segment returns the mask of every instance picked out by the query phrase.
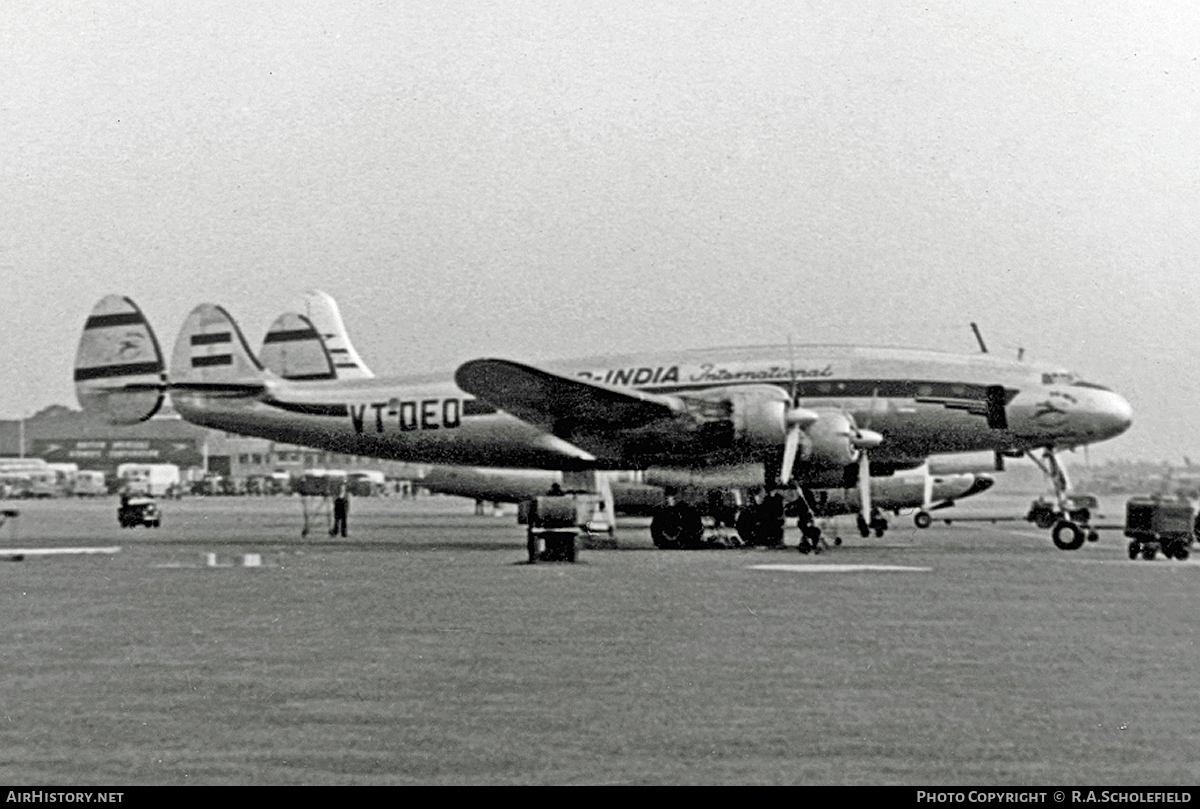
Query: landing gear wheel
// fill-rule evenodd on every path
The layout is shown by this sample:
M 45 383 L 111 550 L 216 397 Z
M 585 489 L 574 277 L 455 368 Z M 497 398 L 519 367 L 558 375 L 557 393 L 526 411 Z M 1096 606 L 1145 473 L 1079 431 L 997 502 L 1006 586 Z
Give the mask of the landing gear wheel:
M 738 535 L 746 546 L 782 547 L 785 524 L 782 512 L 778 514 L 760 505 L 743 509 L 736 521 L 735 525 Z
M 752 546 L 758 544 L 757 534 L 758 530 L 758 516 L 755 509 L 749 507 L 740 511 L 734 522 L 734 526 L 737 533 L 743 544 L 747 546 Z
M 1129 542 L 1128 549 L 1128 555 L 1131 560 L 1136 560 L 1141 550 L 1140 545 L 1136 540 Z
M 872 518 L 870 525 L 874 531 L 877 538 L 882 538 L 884 535 L 889 525 L 887 520 L 881 517 Z
M 918 511 L 914 517 L 914 523 L 918 529 L 925 529 L 930 527 L 932 523 L 932 517 L 928 512 L 921 510 L 923 511 Z
M 785 525 L 781 518 L 773 518 L 765 515 L 759 524 L 759 543 L 765 547 L 778 548 L 782 548 L 784 543 L 784 531 Z
M 683 506 L 675 506 L 661 509 L 652 520 L 651 527 L 652 540 L 657 548 L 666 549 L 691 548 L 699 546 L 703 533 L 703 524 L 698 510 Z
M 812 553 L 817 554 L 821 552 L 822 534 L 820 528 L 815 525 L 810 524 L 806 526 L 801 526 L 802 535 L 798 545 L 798 551 L 803 554 Z
M 1052 540 L 1056 547 L 1062 550 L 1075 550 L 1081 547 L 1086 539 L 1083 529 L 1073 522 L 1062 520 L 1054 527 L 1052 533 Z

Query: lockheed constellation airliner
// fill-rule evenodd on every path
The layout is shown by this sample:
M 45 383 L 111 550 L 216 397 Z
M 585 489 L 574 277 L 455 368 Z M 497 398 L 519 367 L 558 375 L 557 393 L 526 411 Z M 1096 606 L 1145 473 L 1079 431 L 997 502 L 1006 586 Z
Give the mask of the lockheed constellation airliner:
M 287 380 L 263 368 L 232 318 L 220 306 L 201 304 L 185 319 L 172 354 L 169 379 L 155 335 L 138 307 L 128 298 L 110 295 L 99 302 L 85 324 L 75 364 L 76 393 L 85 409 L 128 424 L 156 413 L 168 391 L 180 416 L 202 426 L 345 453 L 422 463 L 587 471 L 758 465 L 766 486 L 838 487 L 857 480 L 867 510 L 870 472 L 917 467 L 929 454 L 986 450 L 1011 454 L 1043 452 L 1061 498 L 1066 490 L 1054 453 L 1120 435 L 1131 425 L 1131 407 L 1119 394 L 1058 368 L 983 354 L 961 355 L 927 350 L 858 346 L 773 346 L 667 351 L 530 364 L 502 358 L 474 358 L 448 373 L 389 378 Z M 1084 531 L 1064 517 L 1051 534 L 1060 548 L 1080 547 Z

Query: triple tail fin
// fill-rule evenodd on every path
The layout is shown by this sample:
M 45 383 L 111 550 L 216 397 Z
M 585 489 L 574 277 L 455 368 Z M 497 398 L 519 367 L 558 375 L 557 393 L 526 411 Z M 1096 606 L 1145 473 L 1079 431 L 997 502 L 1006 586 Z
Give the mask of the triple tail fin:
M 159 410 L 163 402 L 167 382 L 163 358 L 156 336 L 139 308 L 129 297 L 111 295 L 99 300 L 85 324 L 75 359 L 74 375 L 77 397 L 83 410 L 115 424 L 132 424 L 149 419 Z
M 203 304 L 192 310 L 181 328 L 173 350 L 171 365 L 171 388 L 196 390 L 218 395 L 253 395 L 262 392 L 266 386 L 268 375 L 249 348 L 242 333 L 236 323 L 224 308 L 210 304 Z

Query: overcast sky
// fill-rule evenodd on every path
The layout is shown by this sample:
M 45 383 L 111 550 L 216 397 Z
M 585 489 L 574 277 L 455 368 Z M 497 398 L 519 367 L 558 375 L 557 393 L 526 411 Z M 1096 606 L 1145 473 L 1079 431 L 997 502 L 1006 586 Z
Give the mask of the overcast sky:
M 61 1 L 8 4 L 0 28 L 0 257 L 3 354 L 0 417 L 16 418 L 57 402 L 76 407 L 71 375 L 78 333 L 95 300 L 110 292 L 129 295 L 145 310 L 168 353 L 187 311 L 203 301 L 225 305 L 256 347 L 271 321 L 307 288 L 323 288 L 338 300 L 358 350 L 378 374 L 447 369 L 481 355 L 533 361 L 584 354 L 785 341 L 863 343 L 977 351 L 968 323 L 977 320 L 992 351 L 1059 363 L 1128 396 L 1136 421 L 1127 435 L 1091 450 L 1092 459 L 1200 457 L 1200 308 L 1200 11 L 1193 2 L 846 2 L 417 2 Z

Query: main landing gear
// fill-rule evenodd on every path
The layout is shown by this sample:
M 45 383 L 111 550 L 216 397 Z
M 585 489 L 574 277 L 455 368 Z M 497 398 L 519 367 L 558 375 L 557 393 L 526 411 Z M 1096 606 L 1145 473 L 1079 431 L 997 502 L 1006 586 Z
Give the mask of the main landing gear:
M 652 518 L 650 529 L 653 544 L 660 549 L 696 549 L 738 546 L 773 548 L 783 548 L 786 518 L 795 516 L 801 532 L 798 548 L 802 553 L 817 552 L 828 546 L 822 538 L 820 529 L 813 520 L 813 513 L 802 490 L 797 490 L 793 499 L 787 499 L 793 491 L 778 489 L 767 494 L 761 502 L 744 505 L 739 508 L 704 509 L 687 503 L 670 504 L 659 509 Z M 720 530 L 723 526 L 735 528 L 736 538 Z M 706 523 L 706 519 L 712 522 L 710 528 Z

